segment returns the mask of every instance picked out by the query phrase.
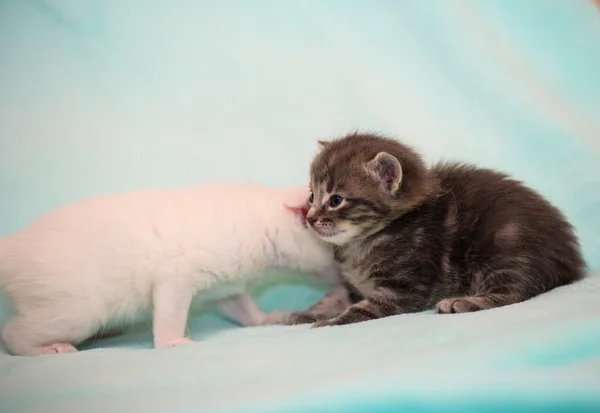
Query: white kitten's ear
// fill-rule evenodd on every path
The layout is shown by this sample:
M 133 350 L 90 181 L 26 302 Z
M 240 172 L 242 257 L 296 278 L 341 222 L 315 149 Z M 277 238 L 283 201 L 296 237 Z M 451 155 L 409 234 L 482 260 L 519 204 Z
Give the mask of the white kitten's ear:
M 318 141 L 317 142 L 317 148 L 318 152 L 320 152 L 327 147 L 330 143 L 331 142 L 320 140 Z
M 310 186 L 305 186 L 299 186 L 287 188 L 282 190 L 283 203 L 287 208 L 291 209 L 306 208 L 311 194 Z
M 365 164 L 365 170 L 379 181 L 380 181 L 383 188 L 389 193 L 394 194 L 399 188 L 401 184 L 403 174 L 401 165 L 397 158 L 386 152 L 380 152 L 370 161 Z

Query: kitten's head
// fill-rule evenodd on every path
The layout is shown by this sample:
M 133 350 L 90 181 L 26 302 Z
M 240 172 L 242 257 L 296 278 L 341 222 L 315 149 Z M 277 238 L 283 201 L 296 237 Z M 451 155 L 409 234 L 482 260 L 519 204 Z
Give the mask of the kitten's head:
M 309 200 L 310 208 L 307 215 L 307 222 L 319 237 L 328 242 L 339 245 L 345 244 L 355 239 L 366 237 L 380 230 L 392 221 L 418 205 L 436 190 L 437 182 L 418 155 L 410 148 L 394 140 L 375 135 L 354 133 L 342 138 L 327 142 L 319 142 L 320 151 L 311 164 L 310 179 L 312 194 Z

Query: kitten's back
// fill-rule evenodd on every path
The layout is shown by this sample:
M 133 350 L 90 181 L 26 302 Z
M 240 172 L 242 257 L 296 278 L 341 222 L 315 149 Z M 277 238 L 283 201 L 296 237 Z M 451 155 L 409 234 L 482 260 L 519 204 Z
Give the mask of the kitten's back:
M 539 261 L 540 269 L 552 273 L 549 278 L 550 288 L 577 280 L 583 276 L 585 264 L 581 256 L 577 238 L 572 227 L 560 210 L 540 195 L 520 182 L 509 177 L 503 173 L 470 165 L 451 163 L 441 163 L 431 168 L 440 183 L 441 195 L 447 206 L 445 221 L 452 222 L 455 239 L 469 238 L 472 242 L 471 248 L 464 254 L 471 254 L 473 258 L 491 256 L 499 251 L 508 256 L 513 256 L 526 261 Z
M 68 279 L 80 287 L 94 278 L 110 278 L 123 283 L 123 273 L 134 279 L 151 278 L 158 268 L 167 273 L 169 265 L 176 266 L 183 261 L 190 266 L 209 269 L 218 274 L 234 274 L 244 269 L 239 264 L 260 248 L 268 231 L 287 227 L 281 221 L 287 219 L 278 192 L 258 185 L 227 183 L 176 190 L 146 190 L 90 198 L 52 211 L 13 235 L 0 240 L 0 281 L 10 292 L 33 282 L 51 285 L 57 279 Z M 256 261 L 265 258 L 260 254 L 256 254 Z M 265 262 L 251 262 L 259 267 Z

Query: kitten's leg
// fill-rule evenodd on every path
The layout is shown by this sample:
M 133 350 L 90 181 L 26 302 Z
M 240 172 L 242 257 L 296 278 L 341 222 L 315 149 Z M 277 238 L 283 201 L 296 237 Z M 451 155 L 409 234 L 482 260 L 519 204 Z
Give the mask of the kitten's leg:
M 15 355 L 26 356 L 31 356 L 49 354 L 69 353 L 78 351 L 73 344 L 81 342 L 87 334 L 87 329 L 85 323 L 71 323 L 63 318 L 53 317 L 44 317 L 37 313 L 36 315 L 27 317 L 19 315 L 13 318 L 9 323 L 5 325 L 2 331 L 2 338 L 5 345 L 10 352 Z
M 283 321 L 284 324 L 298 324 L 313 323 L 320 320 L 327 320 L 340 314 L 354 302 L 362 298 L 352 287 L 344 283 L 334 288 L 318 302 L 307 310 L 290 313 Z
M 247 327 L 275 324 L 280 324 L 286 316 L 286 312 L 275 311 L 270 313 L 266 313 L 261 310 L 250 296 L 246 294 L 235 294 L 220 301 L 218 305 L 220 311 L 226 316 L 242 326 Z
M 473 312 L 512 304 L 526 300 L 528 298 L 521 297 L 517 294 L 481 294 L 481 295 L 457 297 L 444 299 L 439 302 L 436 306 L 436 311 L 441 314 L 460 313 Z
M 387 288 L 377 287 L 370 296 L 352 305 L 336 317 L 328 320 L 321 320 L 316 322 L 312 327 L 318 327 L 342 325 L 356 323 L 390 316 L 400 314 L 424 310 L 427 306 L 427 296 L 413 291 L 405 292 L 396 288 Z
M 459 297 L 453 297 L 441 300 L 436 306 L 437 312 L 445 314 L 450 313 L 461 313 L 478 311 L 513 304 L 527 300 L 538 294 L 548 290 L 548 286 L 544 284 L 543 280 L 538 278 L 534 274 L 546 272 L 546 268 L 534 268 L 526 257 L 516 257 L 506 258 L 504 253 L 490 262 L 485 273 L 480 273 L 475 276 L 472 295 Z
M 189 311 L 192 299 L 192 290 L 187 286 L 165 283 L 155 285 L 153 293 L 153 326 L 154 346 L 156 349 L 176 347 L 194 342 L 190 339 L 185 337 Z

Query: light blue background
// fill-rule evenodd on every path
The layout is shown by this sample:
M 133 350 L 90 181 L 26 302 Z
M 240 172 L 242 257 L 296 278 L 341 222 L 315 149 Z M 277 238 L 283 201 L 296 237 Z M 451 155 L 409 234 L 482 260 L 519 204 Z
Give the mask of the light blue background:
M 225 179 L 251 179 L 270 185 L 289 185 L 307 182 L 307 169 L 317 139 L 341 134 L 356 128 L 391 134 L 417 146 L 429 160 L 455 158 L 506 170 L 529 183 L 561 207 L 577 225 L 592 267 L 598 268 L 598 218 L 600 172 L 592 152 L 600 147 L 600 59 L 598 10 L 589 2 L 538 0 L 510 6 L 500 1 L 450 1 L 434 3 L 411 1 L 280 1 L 37 0 L 5 0 L 0 3 L 0 233 L 9 234 L 50 209 L 86 196 L 145 187 L 178 186 Z
M 141 188 L 182 186 L 210 181 L 249 179 L 275 186 L 304 184 L 316 141 L 356 129 L 388 133 L 416 146 L 428 160 L 458 159 L 504 170 L 527 182 L 561 208 L 575 225 L 591 270 L 600 270 L 600 10 L 589 1 L 535 0 L 525 2 L 446 0 L 315 1 L 0 0 L 0 235 L 10 234 L 48 210 L 87 196 Z M 126 349 L 86 351 L 71 357 L 24 360 L 0 355 L 0 412 L 33 411 L 97 411 L 166 412 L 235 410 L 239 405 L 277 412 L 343 408 L 419 411 L 542 411 L 544 406 L 560 411 L 599 411 L 598 335 L 600 319 L 600 277 L 592 277 L 585 284 L 512 308 L 444 320 L 428 315 L 411 315 L 316 332 L 305 327 L 238 329 L 206 316 L 191 323 L 199 344 L 168 353 L 146 352 L 149 336 L 132 335 L 109 343 Z M 307 305 L 319 295 L 313 290 L 280 287 L 260 295 L 263 307 Z

